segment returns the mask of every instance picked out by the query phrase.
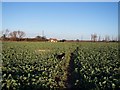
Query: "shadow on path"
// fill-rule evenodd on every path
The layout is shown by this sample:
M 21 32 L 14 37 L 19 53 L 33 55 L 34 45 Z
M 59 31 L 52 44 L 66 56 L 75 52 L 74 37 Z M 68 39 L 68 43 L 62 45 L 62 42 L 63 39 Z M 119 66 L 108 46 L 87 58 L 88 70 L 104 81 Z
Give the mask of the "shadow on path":
M 83 72 L 81 73 L 80 71 L 82 67 L 82 66 L 81 62 L 78 61 L 76 66 L 75 61 L 76 59 L 77 61 L 78 53 L 78 46 L 75 51 L 72 53 L 71 53 L 69 65 L 67 70 L 68 70 L 67 78 L 66 85 L 67 89 L 72 89 L 70 90 L 77 89 L 88 90 L 96 88 L 98 87 L 96 87 L 94 82 L 89 82 L 84 76 L 85 73 Z

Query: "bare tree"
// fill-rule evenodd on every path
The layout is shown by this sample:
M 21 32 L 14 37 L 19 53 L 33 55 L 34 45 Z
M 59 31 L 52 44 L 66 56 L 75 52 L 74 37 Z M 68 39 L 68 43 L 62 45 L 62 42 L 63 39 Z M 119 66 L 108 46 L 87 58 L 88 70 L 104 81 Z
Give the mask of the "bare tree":
M 98 41 L 101 41 L 101 36 L 99 35 Z
M 110 41 L 110 39 L 109 35 L 106 35 L 105 37 L 105 41 Z
M 9 34 L 12 40 L 16 40 L 19 39 L 20 40 L 24 35 L 25 37 L 25 33 L 22 31 L 12 31 L 14 32 L 10 32 Z
M 17 31 L 12 31 L 14 32 L 10 32 L 9 35 L 12 40 L 16 40 L 17 38 Z
M 118 37 L 115 37 L 115 41 L 118 41 Z
M 10 32 L 10 34 L 9 34 L 11 38 L 17 38 L 17 31 L 12 31 L 14 32 Z
M 97 39 L 97 34 L 91 34 L 91 41 L 94 41 L 94 43 Z
M 3 30 L 2 33 L 2 38 L 7 38 L 9 34 L 9 30 L 7 29 L 5 30 Z
M 17 34 L 19 39 L 25 36 L 25 33 L 22 31 L 17 31 Z

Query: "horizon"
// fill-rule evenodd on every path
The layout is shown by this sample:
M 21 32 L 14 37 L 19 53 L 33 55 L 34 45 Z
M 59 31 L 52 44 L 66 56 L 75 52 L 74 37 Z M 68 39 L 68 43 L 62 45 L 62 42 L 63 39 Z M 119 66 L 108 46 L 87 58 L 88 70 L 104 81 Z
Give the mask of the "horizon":
M 2 5 L 2 22 L 3 30 L 8 29 L 11 31 L 13 31 L 20 30 L 25 32 L 26 33 L 26 37 L 30 37 L 30 38 L 43 35 L 42 33 L 44 30 L 44 36 L 46 36 L 48 38 L 53 38 L 71 40 L 75 40 L 77 39 L 82 40 L 80 39 L 86 40 L 90 40 L 90 36 L 95 33 L 102 38 L 104 38 L 105 35 L 109 35 L 110 37 L 114 38 L 118 37 L 118 2 L 3 2 Z

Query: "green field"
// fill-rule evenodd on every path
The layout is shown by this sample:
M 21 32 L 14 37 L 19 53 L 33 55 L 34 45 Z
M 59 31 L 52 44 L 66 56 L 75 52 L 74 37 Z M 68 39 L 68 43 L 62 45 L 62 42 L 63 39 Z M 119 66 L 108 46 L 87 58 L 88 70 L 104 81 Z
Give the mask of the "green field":
M 92 42 L 78 42 L 80 43 L 74 42 L 59 42 L 55 43 L 47 42 L 3 42 L 2 45 L 2 68 L 2 90 L 38 90 L 48 88 L 48 89 L 57 88 L 75 88 L 86 89 L 91 90 L 91 89 L 95 90 L 104 89 L 119 89 L 120 87 L 120 61 L 118 57 L 118 43 Z M 56 58 L 56 55 L 62 54 L 60 53 L 65 53 L 65 57 L 64 59 L 60 59 Z

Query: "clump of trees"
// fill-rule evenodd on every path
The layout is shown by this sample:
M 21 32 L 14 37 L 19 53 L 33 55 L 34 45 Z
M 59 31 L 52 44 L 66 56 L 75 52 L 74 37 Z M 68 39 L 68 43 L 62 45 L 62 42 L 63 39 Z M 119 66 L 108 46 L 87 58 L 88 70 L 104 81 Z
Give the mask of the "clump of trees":
M 21 38 L 26 34 L 22 31 L 14 31 L 9 34 L 9 35 L 14 38 Z
M 19 41 L 25 36 L 25 32 L 18 30 L 19 31 L 14 31 L 10 32 L 7 28 L 6 30 L 2 31 L 2 38 L 1 36 L 2 40 L 8 40 Z
M 44 36 L 36 36 L 35 39 L 38 40 L 46 40 L 46 37 Z
M 22 31 L 14 31 L 9 33 L 11 39 L 14 40 L 19 40 L 20 41 L 25 35 L 26 34 Z
M 113 38 L 115 39 L 112 38 L 111 40 L 109 35 L 105 35 L 105 36 L 101 41 L 101 36 L 99 36 L 96 34 L 91 34 L 91 41 L 97 42 L 96 41 L 109 42 L 113 42 L 118 41 L 117 38 Z
M 65 42 L 67 40 L 65 39 L 61 39 L 63 40 L 59 40 L 59 42 Z
M 19 31 L 21 30 L 15 31 L 10 32 L 7 28 L 6 30 L 2 31 L 2 35 L 0 39 L 4 41 L 47 41 L 47 38 L 44 36 L 40 37 L 42 36 L 37 36 L 34 38 L 24 38 L 26 34 L 25 33 L 24 31 Z

